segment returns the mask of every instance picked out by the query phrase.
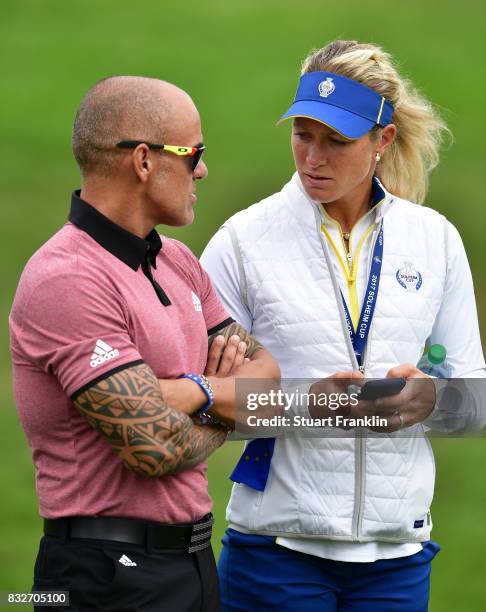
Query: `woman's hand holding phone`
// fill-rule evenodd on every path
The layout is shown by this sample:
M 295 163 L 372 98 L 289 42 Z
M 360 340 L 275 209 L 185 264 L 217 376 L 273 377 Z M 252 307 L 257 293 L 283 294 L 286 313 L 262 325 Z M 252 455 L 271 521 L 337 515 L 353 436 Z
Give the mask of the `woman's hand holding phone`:
M 411 364 L 401 364 L 389 370 L 385 379 L 405 379 L 406 383 L 399 393 L 372 399 L 360 399 L 358 406 L 364 414 L 386 418 L 388 422 L 387 427 L 379 428 L 373 428 L 374 431 L 385 432 L 392 432 L 415 424 L 424 421 L 431 413 L 435 405 L 436 397 L 435 386 L 432 379 Z

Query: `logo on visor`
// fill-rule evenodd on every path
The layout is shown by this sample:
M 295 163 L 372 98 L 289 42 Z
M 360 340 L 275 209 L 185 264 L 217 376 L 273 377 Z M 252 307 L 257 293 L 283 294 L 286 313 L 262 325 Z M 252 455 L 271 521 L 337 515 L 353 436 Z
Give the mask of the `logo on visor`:
M 335 86 L 333 82 L 333 78 L 327 77 L 325 81 L 320 82 L 318 86 L 319 94 L 321 97 L 325 97 L 326 98 L 330 95 L 335 91 Z
M 396 275 L 396 279 L 400 285 L 408 291 L 412 292 L 419 290 L 422 284 L 422 276 L 420 272 L 414 269 L 411 262 L 404 262 L 403 267 L 397 270 Z

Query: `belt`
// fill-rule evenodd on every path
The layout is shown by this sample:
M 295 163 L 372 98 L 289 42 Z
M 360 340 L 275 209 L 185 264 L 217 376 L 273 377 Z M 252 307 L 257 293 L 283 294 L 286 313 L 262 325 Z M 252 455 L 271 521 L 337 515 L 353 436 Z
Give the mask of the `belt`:
M 104 540 L 144 546 L 148 549 L 169 550 L 192 553 L 207 548 L 210 544 L 212 531 L 213 517 L 210 512 L 194 524 L 165 524 L 149 521 L 125 518 L 100 516 L 92 517 L 67 517 L 56 519 L 44 519 L 44 535 L 67 539 L 83 539 Z

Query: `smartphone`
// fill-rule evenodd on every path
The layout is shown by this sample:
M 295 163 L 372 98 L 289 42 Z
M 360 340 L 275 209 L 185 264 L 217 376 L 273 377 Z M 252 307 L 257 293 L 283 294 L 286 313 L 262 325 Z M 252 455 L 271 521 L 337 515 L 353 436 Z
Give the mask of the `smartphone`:
M 383 397 L 393 396 L 400 393 L 405 386 L 406 382 L 406 378 L 387 378 L 385 379 L 371 380 L 365 383 L 361 389 L 358 399 L 361 400 L 374 400 Z

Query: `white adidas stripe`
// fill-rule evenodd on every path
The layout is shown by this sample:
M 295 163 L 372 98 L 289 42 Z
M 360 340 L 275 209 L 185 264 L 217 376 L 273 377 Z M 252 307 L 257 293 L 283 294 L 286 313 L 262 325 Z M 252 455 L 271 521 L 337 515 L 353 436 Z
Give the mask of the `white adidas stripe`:
M 102 350 L 106 352 L 112 351 L 113 349 L 112 347 L 100 339 L 98 339 L 96 343 L 96 347 L 98 348 L 98 347 Z

